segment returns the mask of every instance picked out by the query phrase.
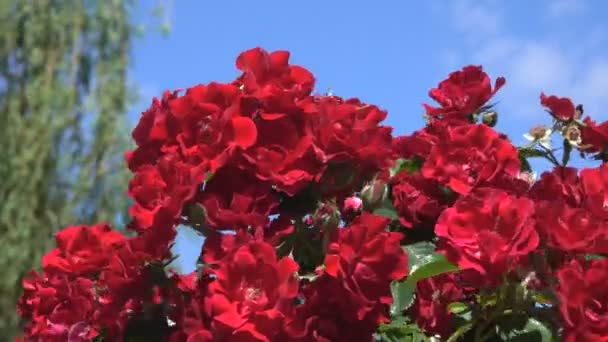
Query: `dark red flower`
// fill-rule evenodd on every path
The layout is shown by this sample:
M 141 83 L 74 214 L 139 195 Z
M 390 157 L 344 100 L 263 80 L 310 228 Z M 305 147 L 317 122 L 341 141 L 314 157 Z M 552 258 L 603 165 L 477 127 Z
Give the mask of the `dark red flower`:
M 290 258 L 277 259 L 274 247 L 266 243 L 253 241 L 240 247 L 226 259 L 220 267 L 214 271 L 215 280 L 209 284 L 208 291 L 205 301 L 206 312 L 213 320 L 212 326 L 215 339 L 230 341 L 270 341 L 280 334 L 283 328 L 285 316 L 291 309 L 292 303 L 297 294 L 298 284 L 295 275 L 299 266 Z
M 536 249 L 539 243 L 539 237 L 534 226 L 534 203 L 526 198 L 513 196 L 501 190 L 488 188 L 482 188 L 457 200 L 453 207 L 446 209 L 439 218 L 435 227 L 435 233 L 445 241 L 444 251 L 448 259 L 463 269 L 474 269 L 487 276 L 487 282 L 499 281 L 501 276 L 513 266 L 517 264 L 518 260 Z
M 559 307 L 564 327 L 564 342 L 585 342 L 608 341 L 608 312 L 606 308 L 608 304 L 608 292 L 605 285 L 608 281 L 608 259 L 601 259 L 586 262 L 572 261 L 557 272 L 556 292 L 560 302 Z
M 205 224 L 217 229 L 240 229 L 265 227 L 269 220 L 269 216 L 273 214 L 279 202 L 278 196 L 273 190 L 271 185 L 252 176 L 241 170 L 234 168 L 221 168 L 205 186 L 204 190 L 198 194 L 197 201 L 204 206 L 206 214 Z
M 106 265 L 110 255 L 121 246 L 125 244 L 126 240 L 125 236 L 118 232 L 112 230 L 112 228 L 104 224 L 98 224 L 90 227 L 85 225 L 68 227 L 55 234 L 55 239 L 58 247 L 51 251 L 42 258 L 42 266 L 44 271 L 48 274 L 56 274 L 63 273 L 75 276 L 90 276 L 98 274 L 102 267 Z
M 573 119 L 576 115 L 576 111 L 574 103 L 568 98 L 562 98 L 555 96 L 547 96 L 543 93 L 541 93 L 540 98 L 542 105 L 549 110 L 552 116 L 558 120 L 565 121 L 569 121 Z
M 433 147 L 421 170 L 423 176 L 437 181 L 448 186 L 457 193 L 466 194 L 473 188 L 477 186 L 490 185 L 497 183 L 503 183 L 503 178 L 508 177 L 516 178 L 520 171 L 521 164 L 517 149 L 507 140 L 492 129 L 485 125 L 464 125 L 450 128 L 446 136 Z
M 353 311 L 348 290 L 344 288 L 340 281 L 325 274 L 310 283 L 304 281 L 299 298 L 303 303 L 296 308 L 295 315 L 291 318 L 286 326 L 286 331 L 289 341 L 302 342 L 374 342 L 374 334 L 377 330 L 379 324 L 372 315 L 368 315 L 362 319 L 357 317 L 357 312 Z
M 443 119 L 453 121 L 470 121 L 469 116 L 479 110 L 506 82 L 503 77 L 497 78 L 493 87 L 492 87 L 490 78 L 483 70 L 481 66 L 466 66 L 461 70 L 452 72 L 447 79 L 439 83 L 438 87 L 430 90 L 429 96 L 441 105 L 439 107 L 435 107 L 425 104 L 426 114 L 433 118 Z
M 338 239 L 329 245 L 325 261 L 325 273 L 339 280 L 349 296 L 353 311 L 360 320 L 367 316 L 378 322 L 388 319 L 387 313 L 388 305 L 392 303 L 390 288 L 391 281 L 401 279 L 407 275 L 407 256 L 401 248 L 400 242 L 403 236 L 399 233 L 389 232 L 385 230 L 390 220 L 364 212 L 347 227 L 338 229 Z
M 448 203 L 448 196 L 441 188 L 440 184 L 432 179 L 426 179 L 419 173 L 410 174 L 404 171 L 396 175 L 392 182 L 392 193 L 393 203 L 399 216 L 399 220 L 403 226 L 410 228 L 422 222 L 434 223 L 436 219 L 445 208 Z
M 448 305 L 453 302 L 457 302 L 462 299 L 464 291 L 456 282 L 456 277 L 449 273 L 436 276 L 419 281 L 416 286 L 416 297 L 413 305 L 409 311 L 415 319 L 418 326 L 430 335 L 439 335 L 445 338 L 451 334 L 454 328 L 453 315 L 448 309 Z

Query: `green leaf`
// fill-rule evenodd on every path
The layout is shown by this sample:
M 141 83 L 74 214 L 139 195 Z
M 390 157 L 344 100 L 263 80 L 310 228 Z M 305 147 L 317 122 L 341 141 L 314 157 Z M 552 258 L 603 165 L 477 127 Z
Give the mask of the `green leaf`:
M 391 284 L 391 293 L 393 298 L 393 302 L 390 308 L 390 312 L 391 316 L 397 316 L 410 307 L 413 303 L 415 297 L 414 295 L 416 287 L 416 282 L 409 282 L 406 280 L 402 281 L 396 281 Z
M 381 216 L 389 218 L 393 220 L 398 220 L 398 215 L 396 209 L 393 205 L 390 199 L 387 198 L 387 199 L 383 202 L 381 207 L 372 212 L 376 215 Z
M 451 313 L 458 315 L 470 310 L 470 307 L 465 304 L 466 303 L 458 302 L 453 302 L 448 305 L 447 308 Z
M 522 329 L 511 329 L 504 332 L 500 334 L 500 338 L 506 341 L 531 342 L 552 342 L 556 340 L 555 336 L 549 327 L 535 318 L 529 318 Z
M 546 156 L 546 152 L 535 148 L 525 148 L 523 149 L 519 149 L 519 155 L 522 157 L 527 158 L 544 157 Z
M 394 301 L 391 307 L 391 314 L 396 315 L 407 309 L 412 305 L 417 282 L 421 280 L 445 273 L 452 272 L 458 270 L 457 266 L 447 261 L 444 255 L 435 252 L 435 245 L 429 242 L 420 242 L 409 245 L 403 247 L 408 255 L 409 270 L 409 274 L 407 278 L 399 282 L 395 282 L 391 285 L 391 289 Z
M 392 177 L 404 171 L 408 172 L 410 174 L 417 172 L 421 169 L 423 163 L 422 159 L 415 157 L 408 159 L 400 158 L 395 161 L 396 166 L 390 169 L 390 176 Z
M 394 319 L 389 324 L 381 324 L 376 335 L 376 341 L 403 342 L 401 341 L 410 342 L 435 342 L 436 339 L 429 337 L 415 324 L 406 321 L 406 318 L 401 316 Z

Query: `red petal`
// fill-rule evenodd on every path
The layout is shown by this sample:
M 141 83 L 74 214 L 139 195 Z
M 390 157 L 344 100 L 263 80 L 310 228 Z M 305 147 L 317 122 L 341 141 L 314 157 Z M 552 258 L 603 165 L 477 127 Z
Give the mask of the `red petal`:
M 254 122 L 251 118 L 245 117 L 236 117 L 231 119 L 232 124 L 234 144 L 242 148 L 247 148 L 251 146 L 256 143 L 257 137 L 257 128 Z

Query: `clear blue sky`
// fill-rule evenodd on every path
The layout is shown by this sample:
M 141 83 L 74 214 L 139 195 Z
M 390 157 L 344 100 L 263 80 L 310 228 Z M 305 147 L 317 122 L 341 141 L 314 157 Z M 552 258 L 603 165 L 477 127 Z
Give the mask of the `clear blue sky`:
M 407 133 L 422 126 L 422 102 L 428 101 L 427 92 L 451 71 L 468 64 L 481 64 L 492 77 L 505 76 L 508 84 L 498 95 L 499 128 L 511 136 L 515 143 L 523 143 L 521 135 L 533 124 L 550 122 L 540 106 L 538 98 L 540 91 L 569 97 L 585 105 L 586 112 L 601 120 L 608 120 L 608 25 L 606 21 L 608 2 L 588 0 L 501 1 L 497 0 L 375 1 L 346 0 L 338 1 L 252 1 L 164 0 L 165 16 L 171 27 L 169 37 L 163 37 L 148 24 L 148 33 L 135 43 L 131 79 L 140 87 L 141 99 L 131 108 L 134 122 L 153 97 L 161 94 L 164 89 L 184 88 L 209 81 L 231 81 L 237 74 L 233 61 L 240 51 L 257 46 L 270 50 L 285 49 L 292 53 L 292 62 L 307 67 L 317 76 L 317 92 L 323 92 L 330 87 L 336 95 L 347 97 L 355 96 L 389 111 L 388 123 L 394 127 L 397 134 Z M 200 250 L 191 240 L 181 236 L 178 242 L 185 269 L 191 269 L 192 260 Z M 141 11 L 137 16 L 146 17 L 157 0 L 141 0 Z

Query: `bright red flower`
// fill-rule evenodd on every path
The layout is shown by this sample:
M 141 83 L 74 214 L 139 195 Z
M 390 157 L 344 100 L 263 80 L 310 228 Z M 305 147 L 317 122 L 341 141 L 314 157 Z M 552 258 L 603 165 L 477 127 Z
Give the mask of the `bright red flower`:
M 581 170 L 579 177 L 575 168 L 556 168 L 551 172 L 544 173 L 539 181 L 535 183 L 530 192 L 529 196 L 537 201 L 536 207 L 537 227 L 546 237 L 548 246 L 565 252 L 604 253 L 608 252 L 608 185 L 605 180 L 608 175 L 608 167 L 602 166 L 598 168 Z
M 581 186 L 585 195 L 584 198 L 584 206 L 599 219 L 608 220 L 608 164 L 604 163 L 600 167 L 583 169 L 580 173 Z
M 244 160 L 239 167 L 253 170 L 258 179 L 271 183 L 280 190 L 292 196 L 310 184 L 314 179 L 318 179 L 325 167 L 322 163 L 319 153 L 314 146 L 314 136 L 305 134 L 302 119 L 303 113 L 291 113 L 283 117 L 271 120 L 259 119 L 256 123 L 258 130 L 257 143 L 242 154 Z
M 536 205 L 536 212 L 538 229 L 546 238 L 546 242 L 548 246 L 566 252 L 597 253 L 608 253 L 608 224 L 596 218 L 587 210 L 570 206 L 561 201 L 557 200 L 555 201 L 542 201 Z
M 603 152 L 608 150 L 608 120 L 598 124 L 588 117 L 584 120 L 585 126 L 581 128 L 582 141 L 581 145 L 585 146 L 585 151 L 590 152 Z
M 527 256 L 531 252 L 536 249 L 539 244 L 539 237 L 535 229 L 534 212 L 534 203 L 526 198 L 513 196 L 502 190 L 487 188 L 482 188 L 457 200 L 453 207 L 446 209 L 439 218 L 435 227 L 435 233 L 445 241 L 444 251 L 448 259 L 463 269 L 475 269 L 480 273 L 486 275 L 489 282 L 499 281 L 501 276 L 515 265 L 521 257 Z
M 275 250 L 271 245 L 261 242 L 253 241 L 240 247 L 226 259 L 218 269 L 214 271 L 215 279 L 209 286 L 205 302 L 206 313 L 213 319 L 212 327 L 216 338 L 228 341 L 270 341 L 280 334 L 283 329 L 285 316 L 291 309 L 292 303 L 297 294 L 298 284 L 295 275 L 299 267 L 293 259 L 286 257 L 277 261 Z
M 542 105 L 549 110 L 552 116 L 558 120 L 565 121 L 570 121 L 575 117 L 576 113 L 576 109 L 574 103 L 570 99 L 565 97 L 561 98 L 556 96 L 547 96 L 543 93 L 541 93 L 540 98 Z
M 439 83 L 438 87 L 430 90 L 429 96 L 441 105 L 439 107 L 435 107 L 425 104 L 426 114 L 433 118 L 457 121 L 470 121 L 469 116 L 477 111 L 491 99 L 495 94 L 506 82 L 503 77 L 497 78 L 493 87 L 492 87 L 490 78 L 483 70 L 481 66 L 466 66 L 461 70 L 452 72 L 447 79 Z
M 61 342 L 70 340 L 74 337 L 74 341 L 88 341 L 99 334 L 101 326 L 97 324 L 94 315 L 98 305 L 95 299 L 94 281 L 80 277 L 70 279 L 65 275 L 42 276 L 32 271 L 23 281 L 24 292 L 19 301 L 17 308 L 20 316 L 28 320 L 24 330 L 26 341 L 40 341 Z
M 606 308 L 608 301 L 608 292 L 605 285 L 608 281 L 608 259 L 601 259 L 586 262 L 572 261 L 557 272 L 556 292 L 560 302 L 559 308 L 564 325 L 564 342 L 585 342 L 608 341 L 608 312 Z
M 534 183 L 534 184 L 530 190 L 528 196 L 533 199 L 538 201 L 547 200 L 549 201 L 562 200 L 571 206 L 577 207 L 581 204 L 583 196 L 582 190 L 576 169 L 571 167 L 556 167 L 550 172 L 544 172 L 538 181 Z
M 430 335 L 439 335 L 445 338 L 451 334 L 454 328 L 453 315 L 448 308 L 449 303 L 460 301 L 463 297 L 464 291 L 456 282 L 456 277 L 452 274 L 443 274 L 417 282 L 416 291 L 416 297 L 413 306 L 408 310 L 415 319 L 418 326 Z
M 51 251 L 42 258 L 42 266 L 44 271 L 48 274 L 57 274 L 61 272 L 75 276 L 84 276 L 95 275 L 106 265 L 110 255 L 121 246 L 125 244 L 126 240 L 125 236 L 118 232 L 112 230 L 112 228 L 104 224 L 98 224 L 90 227 L 85 225 L 68 227 L 55 234 L 55 239 L 58 247 Z
M 388 319 L 387 313 L 388 305 L 392 303 L 390 288 L 391 281 L 401 279 L 407 275 L 407 256 L 401 248 L 400 242 L 403 236 L 399 233 L 389 232 L 385 230 L 390 220 L 364 212 L 347 227 L 338 229 L 338 237 L 336 241 L 330 243 L 325 260 L 325 273 L 339 280 L 348 294 L 352 307 L 358 318 L 362 319 L 368 315 L 378 322 Z
M 344 100 L 335 96 L 318 97 L 317 108 L 319 112 L 310 114 L 312 119 L 311 128 L 311 133 L 315 138 L 315 146 L 323 151 L 324 163 L 349 163 L 351 167 L 366 175 L 373 174 L 390 166 L 391 143 L 392 139 L 391 135 L 392 127 L 379 125 L 387 116 L 386 112 L 373 105 L 366 104 L 357 99 Z
M 236 60 L 236 67 L 243 72 L 236 83 L 242 85 L 244 92 L 258 98 L 267 106 L 276 106 L 286 102 L 291 104 L 295 100 L 304 98 L 310 94 L 314 86 L 315 81 L 313 76 L 309 71 L 302 67 L 289 64 L 290 53 L 286 51 L 275 51 L 270 53 L 258 47 L 242 52 Z
M 440 140 L 432 149 L 421 170 L 423 176 L 437 181 L 448 186 L 457 193 L 464 194 L 469 193 L 473 187 L 487 185 L 494 185 L 502 182 L 504 178 L 516 178 L 520 171 L 521 164 L 517 149 L 507 140 L 486 125 L 481 124 L 477 125 L 464 125 L 450 128 L 444 139 Z
M 163 153 L 163 149 L 176 144 L 176 131 L 171 129 L 172 118 L 170 113 L 169 102 L 173 99 L 177 97 L 177 92 L 165 91 L 161 99 L 154 98 L 150 108 L 143 112 L 139 122 L 133 131 L 132 136 L 138 147 L 134 150 L 125 154 L 130 171 L 136 172 L 142 165 L 151 164 L 155 164 L 158 159 Z
M 181 218 L 183 204 L 194 196 L 198 188 L 204 180 L 206 175 L 205 170 L 185 164 L 172 155 L 166 155 L 155 165 L 144 165 L 139 168 L 129 185 L 129 193 L 136 203 L 128 210 L 134 219 L 134 229 L 144 231 L 153 227 L 160 227 L 173 224 Z

